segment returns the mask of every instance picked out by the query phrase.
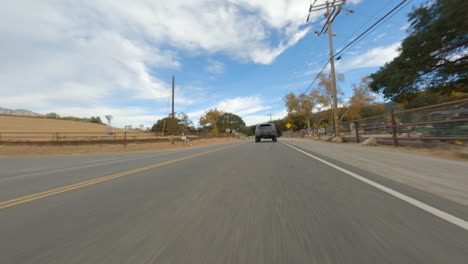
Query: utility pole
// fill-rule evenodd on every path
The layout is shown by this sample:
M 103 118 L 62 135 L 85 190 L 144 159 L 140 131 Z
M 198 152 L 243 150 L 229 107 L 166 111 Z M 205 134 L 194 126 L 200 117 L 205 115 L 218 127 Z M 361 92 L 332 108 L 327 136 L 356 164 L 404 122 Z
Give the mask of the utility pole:
M 306 23 L 309 21 L 310 15 L 313 11 L 318 11 L 326 9 L 325 18 L 326 16 L 326 22 L 320 31 L 315 31 L 316 35 L 320 35 L 326 31 L 328 31 L 329 47 L 330 64 L 331 72 L 330 74 L 331 78 L 331 86 L 333 101 L 332 103 L 333 107 L 333 123 L 335 136 L 339 136 L 339 127 L 338 106 L 337 87 L 336 82 L 335 63 L 333 45 L 333 37 L 332 24 L 335 19 L 340 13 L 343 5 L 345 4 L 346 0 L 332 0 L 331 3 L 328 0 L 325 4 L 315 5 L 316 1 L 310 5 L 309 10 L 309 14 Z
M 164 136 L 165 129 L 166 125 L 166 119 L 168 118 L 164 118 L 163 121 L 162 136 Z
M 172 76 L 172 123 L 171 132 L 172 136 L 171 141 L 173 145 L 174 143 L 174 133 L 175 121 L 174 104 L 174 98 L 175 82 L 175 78 L 176 77 Z
M 270 122 L 272 122 L 272 114 L 268 114 L 270 117 Z
M 329 43 L 330 65 L 331 73 L 331 81 L 333 96 L 333 113 L 334 123 L 333 121 L 334 126 L 335 136 L 339 136 L 338 111 L 338 105 L 337 90 L 336 81 L 335 66 L 334 59 L 333 38 L 333 34 L 331 24 L 332 23 L 331 18 L 330 6 L 328 0 L 327 3 L 327 14 L 326 12 L 327 20 L 328 33 Z

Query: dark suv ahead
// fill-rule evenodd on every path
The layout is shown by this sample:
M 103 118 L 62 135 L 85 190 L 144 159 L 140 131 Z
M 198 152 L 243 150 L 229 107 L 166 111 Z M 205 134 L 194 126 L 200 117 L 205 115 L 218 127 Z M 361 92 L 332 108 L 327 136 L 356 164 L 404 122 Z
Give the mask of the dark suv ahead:
M 262 124 L 257 124 L 255 132 L 255 140 L 256 142 L 260 142 L 262 138 L 271 138 L 273 142 L 277 142 L 277 132 L 274 124 L 270 123 L 264 123 Z

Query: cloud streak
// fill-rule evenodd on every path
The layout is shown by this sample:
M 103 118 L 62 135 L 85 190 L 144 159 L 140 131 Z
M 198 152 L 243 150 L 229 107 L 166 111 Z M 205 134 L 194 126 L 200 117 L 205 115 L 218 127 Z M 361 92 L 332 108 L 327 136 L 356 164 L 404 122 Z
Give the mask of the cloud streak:
M 223 100 L 216 104 L 199 110 L 188 113 L 188 115 L 196 124 L 199 119 L 207 110 L 216 108 L 217 109 L 224 112 L 228 112 L 236 114 L 240 116 L 246 120 L 251 120 L 252 114 L 258 113 L 266 110 L 271 109 L 271 106 L 267 106 L 262 99 L 258 96 L 247 96 L 245 97 L 238 97 L 230 99 Z M 246 122 L 249 126 L 252 123 Z
M 183 65 L 180 54 L 198 55 L 223 53 L 237 61 L 270 64 L 283 52 L 304 37 L 309 29 L 300 27 L 301 16 L 307 4 L 306 0 L 289 1 L 283 0 L 265 1 L 217 0 L 171 0 L 163 1 L 141 0 L 104 0 L 62 1 L 45 0 L 35 1 L 6 1 L 0 10 L 2 21 L 0 25 L 0 60 L 1 106 L 11 108 L 44 109 L 72 109 L 76 106 L 93 108 L 104 105 L 110 107 L 118 101 L 122 103 L 125 99 L 165 101 L 170 95 L 170 84 L 153 69 L 180 69 Z M 205 70 L 214 73 L 222 73 L 225 69 L 223 62 L 212 60 Z M 181 95 L 178 103 L 189 104 L 195 103 Z M 273 35 L 277 43 L 270 41 Z
M 338 61 L 337 66 L 337 70 L 341 72 L 345 72 L 350 70 L 362 68 L 379 67 L 390 61 L 399 54 L 398 48 L 400 47 L 400 41 L 395 43 L 387 46 L 382 46 L 370 49 L 364 53 L 355 55 L 345 59 L 342 61 Z

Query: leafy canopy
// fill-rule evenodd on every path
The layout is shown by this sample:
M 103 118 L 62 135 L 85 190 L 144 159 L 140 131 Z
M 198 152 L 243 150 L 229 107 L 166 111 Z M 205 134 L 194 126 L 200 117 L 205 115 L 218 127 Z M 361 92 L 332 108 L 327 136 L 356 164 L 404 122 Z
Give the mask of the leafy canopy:
M 394 58 L 391 62 L 386 64 L 375 73 L 371 75 L 372 81 L 369 85 L 374 92 L 382 92 L 385 98 L 398 102 L 409 101 L 420 91 L 426 90 L 437 93 L 445 94 L 453 92 L 468 92 L 467 84 L 468 70 L 468 20 L 465 16 L 468 12 L 468 2 L 464 0 L 437 0 L 431 1 L 412 11 L 409 15 L 410 28 L 408 37 L 403 40 L 400 50 L 400 55 Z

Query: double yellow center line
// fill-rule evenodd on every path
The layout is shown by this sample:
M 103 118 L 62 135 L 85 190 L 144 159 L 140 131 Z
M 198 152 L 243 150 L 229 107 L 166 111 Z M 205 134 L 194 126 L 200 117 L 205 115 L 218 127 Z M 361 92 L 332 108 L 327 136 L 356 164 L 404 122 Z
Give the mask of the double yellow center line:
M 127 171 L 86 181 L 74 184 L 69 185 L 54 189 L 21 197 L 14 199 L 2 202 L 0 202 L 0 209 L 6 208 L 21 204 L 35 200 L 50 196 L 69 191 L 81 188 L 103 182 L 126 176 L 140 172 L 160 167 L 166 165 L 197 157 L 210 153 L 219 151 L 241 145 L 242 144 L 237 144 L 215 149 L 200 153 L 172 160 L 154 164 L 148 166 Z

